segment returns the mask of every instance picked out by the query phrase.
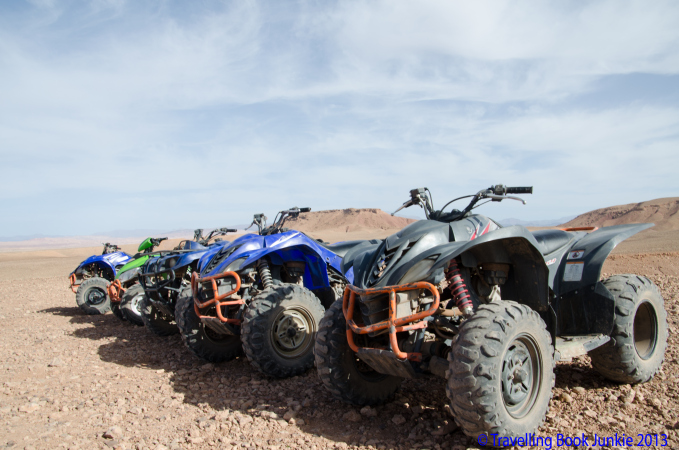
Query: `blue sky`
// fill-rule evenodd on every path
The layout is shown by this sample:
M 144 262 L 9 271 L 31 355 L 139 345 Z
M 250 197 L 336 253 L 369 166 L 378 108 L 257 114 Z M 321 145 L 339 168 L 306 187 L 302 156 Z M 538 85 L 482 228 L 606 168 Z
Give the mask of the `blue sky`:
M 0 2 L 0 208 L 0 237 L 36 233 L 74 235 L 116 229 L 171 229 L 220 226 L 248 222 L 254 212 L 273 213 L 288 206 L 311 206 L 313 210 L 375 206 L 391 212 L 407 199 L 410 188 L 428 186 L 438 204 L 496 183 L 535 186 L 526 206 L 511 201 L 478 210 L 494 218 L 549 219 L 573 215 L 600 207 L 679 195 L 679 4 L 672 1 L 601 1 L 579 2 L 482 1 L 466 2 L 436 1 L 168 1 L 96 0 L 90 1 L 12 0 Z

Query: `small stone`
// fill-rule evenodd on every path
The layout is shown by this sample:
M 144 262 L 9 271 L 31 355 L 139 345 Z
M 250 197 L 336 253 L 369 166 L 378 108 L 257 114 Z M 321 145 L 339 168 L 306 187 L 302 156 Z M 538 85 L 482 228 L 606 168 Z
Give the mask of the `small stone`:
M 573 388 L 573 391 L 579 395 L 585 394 L 586 392 L 585 388 L 581 387 L 582 386 L 578 386 Z
M 597 413 L 591 410 L 586 410 L 585 409 L 584 414 L 591 418 L 593 418 L 597 417 Z
M 351 410 L 343 415 L 343 419 L 352 422 L 360 422 L 362 419 L 361 415 L 357 412 L 355 410 Z
M 250 399 L 243 403 L 242 408 L 245 409 L 251 408 L 254 405 L 254 401 Z
M 305 425 L 306 424 L 304 420 L 300 418 L 293 418 L 292 420 L 291 418 L 291 423 L 294 421 L 296 425 L 301 426 Z
M 612 402 L 616 401 L 619 399 L 613 393 L 606 398 L 607 401 Z
M 106 439 L 118 439 L 123 436 L 123 431 L 121 427 L 117 426 L 112 426 L 107 431 L 103 433 L 103 437 Z
M 203 365 L 200 368 L 201 371 L 209 371 L 215 368 L 214 364 L 210 363 L 208 363 Z
M 662 402 L 657 398 L 653 398 L 653 399 L 649 401 L 650 405 L 654 407 L 659 410 L 662 408 Z
M 406 420 L 402 415 L 398 414 L 391 419 L 394 424 L 397 425 L 401 425 L 407 422 L 406 421 Z
M 204 442 L 204 438 L 200 437 L 191 437 L 187 439 L 187 443 L 188 442 L 192 444 L 199 444 Z
M 377 411 L 369 406 L 365 406 L 360 410 L 360 414 L 367 417 L 373 417 L 377 416 Z
M 289 422 L 292 419 L 296 416 L 296 414 L 293 410 L 289 410 L 284 414 L 283 419 Z
M 562 393 L 560 397 L 562 401 L 566 402 L 567 403 L 572 403 L 573 401 L 573 397 L 569 394 L 565 392 L 563 393 Z
M 424 411 L 424 407 L 421 405 L 417 405 L 411 408 L 412 413 L 416 416 L 420 414 Z
M 64 361 L 59 358 L 60 357 L 55 357 L 48 365 L 48 367 L 62 367 L 65 365 Z
M 443 436 L 448 434 L 454 431 L 458 428 L 454 421 L 452 421 L 447 424 L 431 432 L 432 435 L 437 436 Z
M 635 399 L 635 392 L 632 388 L 625 396 L 623 399 L 623 402 L 626 403 L 632 403 Z

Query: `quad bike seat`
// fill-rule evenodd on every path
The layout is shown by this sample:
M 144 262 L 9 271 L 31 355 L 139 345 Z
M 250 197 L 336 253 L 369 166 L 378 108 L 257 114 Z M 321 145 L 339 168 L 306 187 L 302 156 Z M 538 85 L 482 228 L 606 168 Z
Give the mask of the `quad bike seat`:
M 540 230 L 532 232 L 533 235 L 537 241 L 538 247 L 544 256 L 566 245 L 575 237 L 571 234 L 561 230 Z
M 339 256 L 344 257 L 346 253 L 357 245 L 366 241 L 358 240 L 353 240 L 351 241 L 347 241 L 341 242 L 334 244 L 322 243 L 317 241 L 318 244 L 327 249 L 333 252 Z

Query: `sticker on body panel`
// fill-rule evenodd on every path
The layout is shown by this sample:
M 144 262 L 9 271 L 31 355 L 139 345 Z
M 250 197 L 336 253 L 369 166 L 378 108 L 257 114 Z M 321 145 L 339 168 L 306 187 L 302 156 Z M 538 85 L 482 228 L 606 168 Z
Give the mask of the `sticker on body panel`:
M 570 251 L 567 257 L 567 260 L 572 260 L 581 259 L 584 255 L 585 250 L 572 250 L 574 251 Z
M 565 268 L 563 280 L 566 281 L 581 281 L 584 267 L 584 262 L 568 262 Z

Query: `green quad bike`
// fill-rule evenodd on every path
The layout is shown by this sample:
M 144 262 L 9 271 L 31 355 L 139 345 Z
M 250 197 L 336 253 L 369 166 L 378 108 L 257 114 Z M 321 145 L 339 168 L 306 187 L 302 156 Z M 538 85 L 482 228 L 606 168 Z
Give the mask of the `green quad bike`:
M 228 233 L 238 232 L 236 229 L 224 228 L 219 228 L 211 231 L 207 236 L 203 236 L 203 229 L 194 230 L 194 239 L 181 241 L 178 246 L 171 250 L 157 252 L 158 256 L 147 261 L 141 268 L 139 275 L 139 281 L 145 294 L 141 306 L 142 319 L 147 329 L 160 336 L 166 336 L 176 334 L 180 331 L 175 320 L 175 307 L 180 294 L 187 291 L 190 297 L 190 283 L 192 274 L 196 267 L 200 258 L 208 251 L 217 251 L 230 243 L 220 238 Z
M 546 418 L 555 378 L 555 363 L 589 353 L 594 369 L 612 381 L 623 383 L 649 382 L 660 369 L 668 343 L 667 315 L 659 289 L 646 277 L 630 274 L 600 279 L 603 262 L 618 243 L 653 224 L 632 224 L 607 227 L 530 231 L 521 226 L 502 227 L 489 218 L 471 211 L 481 201 L 523 200 L 507 194 L 530 194 L 533 188 L 511 188 L 499 185 L 472 194 L 468 207 L 455 211 L 435 210 L 428 188 L 411 190 L 411 198 L 401 208 L 420 204 L 428 220 L 416 221 L 377 245 L 346 254 L 342 261 L 342 271 L 353 269 L 354 282 L 346 288 L 343 298 L 330 306 L 319 326 L 315 347 L 316 364 L 322 381 L 335 398 L 358 405 L 372 405 L 390 400 L 404 379 L 434 374 L 446 380 L 446 393 L 456 421 L 464 433 L 482 443 L 500 447 L 510 445 L 520 437 L 534 434 Z
M 111 306 L 111 310 L 118 319 L 132 323 L 139 326 L 144 326 L 141 315 L 141 306 L 145 296 L 143 288 L 138 281 L 139 275 L 141 268 L 148 260 L 157 256 L 158 252 L 153 251 L 163 241 L 168 239 L 167 237 L 159 238 L 152 238 L 148 237 L 138 246 L 138 253 L 134 255 L 130 261 L 118 270 L 114 280 L 108 285 L 107 290 Z

